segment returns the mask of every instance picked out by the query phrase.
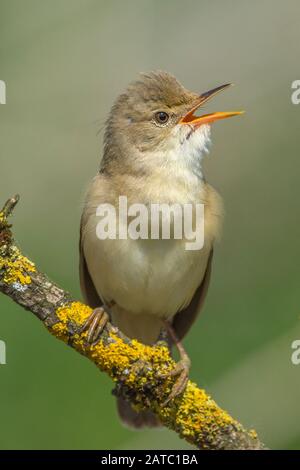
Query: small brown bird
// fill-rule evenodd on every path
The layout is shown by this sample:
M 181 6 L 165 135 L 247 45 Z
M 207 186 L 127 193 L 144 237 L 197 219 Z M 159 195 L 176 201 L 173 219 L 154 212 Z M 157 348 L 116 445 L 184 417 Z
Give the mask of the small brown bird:
M 88 330 L 88 341 L 93 342 L 97 340 L 108 318 L 127 336 L 151 345 L 159 339 L 161 332 L 167 332 L 170 348 L 176 343 L 181 358 L 172 374 L 177 378 L 168 402 L 184 390 L 188 377 L 190 362 L 181 342 L 193 323 L 203 304 L 209 284 L 214 243 L 219 231 L 222 215 L 222 206 L 219 195 L 205 180 L 202 169 L 202 160 L 210 142 L 210 124 L 217 120 L 236 115 L 241 112 L 219 112 L 195 116 L 196 110 L 230 84 L 223 85 L 200 95 L 187 90 L 170 74 L 163 72 L 153 72 L 148 74 L 143 74 L 120 95 L 113 106 L 106 124 L 104 143 L 104 152 L 99 173 L 92 181 L 87 192 L 81 223 L 80 248 L 80 276 L 82 292 L 87 303 L 95 309 L 84 327 Z M 186 237 L 164 239 L 160 236 L 155 239 L 129 238 L 119 237 L 100 239 L 97 235 L 98 216 L 96 212 L 100 204 L 110 204 L 117 208 L 120 196 L 126 196 L 129 205 L 137 203 L 146 205 L 155 204 L 204 204 L 204 246 L 197 250 L 186 250 Z M 125 400 L 118 399 L 119 414 L 124 422 L 134 427 L 153 426 L 160 424 L 150 411 L 135 412 Z

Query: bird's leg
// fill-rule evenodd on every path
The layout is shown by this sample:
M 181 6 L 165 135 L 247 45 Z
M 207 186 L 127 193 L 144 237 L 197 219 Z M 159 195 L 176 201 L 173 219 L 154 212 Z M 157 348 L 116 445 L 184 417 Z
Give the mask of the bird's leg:
M 111 302 L 110 304 L 104 304 L 103 306 L 95 308 L 91 314 L 82 326 L 79 331 L 81 333 L 87 330 L 87 337 L 86 339 L 89 344 L 93 345 L 97 343 L 102 332 L 110 318 L 109 311 L 110 307 L 115 303 Z
M 178 377 L 174 384 L 170 393 L 167 399 L 163 404 L 164 405 L 168 404 L 170 401 L 183 392 L 187 384 L 189 376 L 189 372 L 191 364 L 190 359 L 185 350 L 182 344 L 178 338 L 174 329 L 170 323 L 164 320 L 164 325 L 172 340 L 176 346 L 180 355 L 180 361 L 176 364 L 175 368 L 166 375 L 168 377 Z

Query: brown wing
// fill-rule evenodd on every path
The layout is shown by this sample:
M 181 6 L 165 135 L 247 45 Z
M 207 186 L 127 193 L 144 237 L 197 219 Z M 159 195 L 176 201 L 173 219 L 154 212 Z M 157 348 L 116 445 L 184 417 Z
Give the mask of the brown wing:
M 79 252 L 79 265 L 80 283 L 82 294 L 86 303 L 92 308 L 98 307 L 102 305 L 102 301 L 99 297 L 90 275 L 88 269 L 84 254 L 82 243 L 82 233 L 84 222 L 84 217 L 82 216 L 81 220 L 80 229 Z
M 181 340 L 187 333 L 195 320 L 203 305 L 208 290 L 211 273 L 212 262 L 213 254 L 213 248 L 210 253 L 205 274 L 203 279 L 200 285 L 196 291 L 189 305 L 184 309 L 178 312 L 175 316 L 173 320 L 173 326 L 177 335 L 178 339 Z

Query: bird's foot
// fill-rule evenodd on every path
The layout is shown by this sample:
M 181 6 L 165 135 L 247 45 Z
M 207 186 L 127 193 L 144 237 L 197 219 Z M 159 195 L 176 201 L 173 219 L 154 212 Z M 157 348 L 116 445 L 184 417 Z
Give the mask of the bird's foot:
M 78 332 L 81 333 L 87 330 L 87 336 L 86 340 L 89 345 L 95 345 L 98 341 L 101 334 L 110 318 L 104 307 L 99 307 L 95 309 L 87 319 Z
M 176 377 L 177 378 L 167 399 L 164 401 L 163 406 L 167 405 L 168 403 L 179 395 L 184 392 L 189 378 L 189 373 L 191 362 L 182 344 L 178 338 L 174 329 L 171 324 L 166 321 L 164 323 L 166 329 L 177 348 L 179 352 L 180 356 L 180 361 L 176 363 L 176 364 L 173 370 L 161 377 L 163 378 Z
M 184 392 L 189 378 L 189 372 L 191 363 L 189 357 L 187 356 L 181 359 L 176 365 L 174 369 L 167 374 L 166 374 L 161 378 L 177 377 L 177 378 L 172 388 L 170 393 L 165 401 L 164 400 L 163 406 L 167 405 L 169 402 Z

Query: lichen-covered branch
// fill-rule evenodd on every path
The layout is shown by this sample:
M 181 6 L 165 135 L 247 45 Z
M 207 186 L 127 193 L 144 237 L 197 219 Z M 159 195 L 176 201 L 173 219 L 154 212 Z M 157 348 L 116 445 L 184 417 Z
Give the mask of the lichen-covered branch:
M 107 373 L 116 384 L 115 393 L 120 394 L 131 402 L 136 409 L 149 408 L 158 415 L 162 423 L 190 443 L 201 449 L 264 449 L 254 430 L 247 431 L 226 412 L 222 410 L 207 393 L 189 380 L 184 393 L 166 405 L 162 406 L 171 390 L 173 378 L 161 378 L 176 365 L 163 342 L 152 347 L 144 345 L 135 340 L 128 339 L 116 328 L 110 324 L 105 328 L 98 343 L 92 346 L 86 342 L 86 332 L 79 334 L 79 330 L 92 311 L 89 307 L 74 299 L 66 292 L 51 281 L 37 269 L 34 263 L 24 256 L 14 242 L 8 218 L 17 202 L 19 197 L 14 197 L 7 202 L 0 214 L 0 291 L 12 298 L 15 302 L 36 315 L 56 338 L 60 339 L 96 364 L 99 369 Z

